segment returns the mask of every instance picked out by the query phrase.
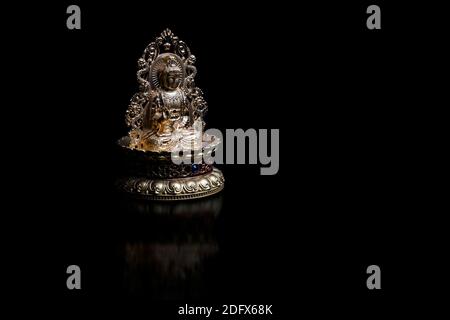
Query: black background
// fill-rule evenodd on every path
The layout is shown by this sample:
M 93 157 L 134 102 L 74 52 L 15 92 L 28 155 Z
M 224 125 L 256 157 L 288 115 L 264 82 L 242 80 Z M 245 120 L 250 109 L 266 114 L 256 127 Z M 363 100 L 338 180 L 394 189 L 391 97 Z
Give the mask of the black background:
M 416 191 L 419 176 L 411 174 L 417 165 L 411 146 L 420 139 L 420 125 L 415 120 L 418 112 L 411 102 L 421 101 L 413 80 L 420 68 L 421 42 L 428 38 L 419 26 L 407 23 L 408 7 L 377 2 L 382 11 L 382 30 L 367 30 L 366 25 L 368 3 L 326 2 L 290 4 L 282 2 L 244 6 L 243 2 L 148 2 L 95 3 L 80 0 L 82 30 L 67 30 L 65 10 L 70 3 L 36 5 L 36 10 L 45 11 L 45 19 L 32 8 L 29 12 L 36 30 L 27 37 L 27 61 L 36 61 L 37 71 L 27 75 L 36 82 L 31 90 L 43 100 L 29 111 L 33 124 L 39 128 L 31 146 L 38 185 L 29 198 L 37 213 L 32 217 L 32 238 L 43 242 L 27 241 L 29 258 L 39 261 L 45 271 L 42 285 L 33 288 L 37 297 L 41 289 L 50 294 L 49 301 L 80 312 L 96 307 L 99 312 L 142 311 L 145 318 L 170 318 L 176 316 L 177 306 L 185 304 L 272 304 L 275 317 L 282 318 L 311 311 L 318 315 L 344 315 L 362 318 L 384 314 L 389 307 L 398 306 L 400 297 L 411 294 L 426 280 L 418 278 L 411 282 L 411 265 L 418 265 L 417 252 L 423 250 L 412 224 L 417 219 L 412 213 L 421 207 Z M 115 141 L 128 133 L 123 118 L 130 98 L 137 89 L 136 63 L 145 47 L 167 26 L 186 43 L 197 58 L 196 83 L 204 92 L 209 105 L 207 124 L 209 128 L 280 128 L 280 170 L 276 176 L 260 176 L 258 165 L 221 165 L 226 179 L 225 191 L 210 201 L 222 203 L 219 214 L 195 214 L 198 208 L 211 208 L 211 202 L 202 202 L 188 215 L 174 215 L 175 205 L 154 206 L 150 204 L 130 202 L 117 196 L 112 189 L 117 167 Z M 181 257 L 170 269 L 189 259 L 182 251 L 187 242 L 199 247 L 206 243 L 218 248 L 191 269 L 163 276 L 165 269 L 158 265 L 168 254 L 164 248 L 175 248 Z M 82 272 L 82 291 L 69 291 L 66 287 L 66 267 L 72 264 L 80 265 Z M 382 290 L 368 290 L 366 286 L 366 267 L 372 264 L 380 265 L 382 272 Z M 138 265 L 135 269 L 126 258 L 126 249 L 140 247 L 148 248 L 138 252 Z M 154 210 L 163 210 L 167 214 L 155 214 Z

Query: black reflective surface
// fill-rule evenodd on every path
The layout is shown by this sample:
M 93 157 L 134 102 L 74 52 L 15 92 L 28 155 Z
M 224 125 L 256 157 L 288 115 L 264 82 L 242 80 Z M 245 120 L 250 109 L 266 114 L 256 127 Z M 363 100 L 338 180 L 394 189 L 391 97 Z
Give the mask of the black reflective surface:
M 297 4 L 281 2 L 245 6 L 241 3 L 141 2 L 81 3 L 83 26 L 79 32 L 67 32 L 64 12 L 70 3 L 36 4 L 36 10 L 28 9 L 37 24 L 15 41 L 24 43 L 22 64 L 39 70 L 23 72 L 17 86 L 25 86 L 10 108 L 20 105 L 11 121 L 26 137 L 13 142 L 26 151 L 19 166 L 24 175 L 6 188 L 17 190 L 21 196 L 3 215 L 17 217 L 20 230 L 11 236 L 8 243 L 21 243 L 14 257 L 3 262 L 21 273 L 11 277 L 20 298 L 28 295 L 40 306 L 62 306 L 69 312 L 112 314 L 123 308 L 129 319 L 135 310 L 146 319 L 176 318 L 177 307 L 185 303 L 210 304 L 273 304 L 277 319 L 301 318 L 308 312 L 329 318 L 337 315 L 360 319 L 384 314 L 388 307 L 398 306 L 398 297 L 415 296 L 419 285 L 438 282 L 415 276 L 431 265 L 430 277 L 442 274 L 442 264 L 432 263 L 445 254 L 444 250 L 435 255 L 438 232 L 426 237 L 425 217 L 435 212 L 421 190 L 433 185 L 421 182 L 423 165 L 416 143 L 423 141 L 423 123 L 414 118 L 432 102 L 419 96 L 423 88 L 417 85 L 417 65 L 428 60 L 418 53 L 428 50 L 418 42 L 433 35 L 395 20 L 409 7 L 384 4 L 382 31 L 370 34 L 365 26 L 367 2 L 355 5 L 341 2 Z M 224 130 L 228 128 L 280 129 L 280 170 L 275 176 L 260 176 L 259 165 L 222 165 L 226 181 L 224 192 L 212 198 L 175 203 L 150 203 L 124 198 L 112 189 L 118 170 L 116 141 L 127 133 L 123 117 L 132 94 L 136 91 L 136 62 L 146 45 L 167 26 L 188 44 L 197 58 L 197 85 L 203 89 L 210 108 L 206 120 L 208 127 Z M 82 290 L 68 291 L 66 285 L 66 268 L 73 263 L 82 269 Z M 382 291 L 368 291 L 366 268 L 375 263 L 382 269 Z M 44 10 L 48 18 L 35 14 Z M 24 117 L 34 125 L 22 124 Z

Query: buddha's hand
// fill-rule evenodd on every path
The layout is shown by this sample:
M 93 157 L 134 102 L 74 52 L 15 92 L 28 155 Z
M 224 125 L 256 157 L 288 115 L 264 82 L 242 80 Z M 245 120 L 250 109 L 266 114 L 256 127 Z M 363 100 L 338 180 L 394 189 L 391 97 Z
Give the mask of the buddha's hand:
M 158 120 L 162 118 L 163 115 L 162 112 L 155 112 L 153 116 L 154 121 L 155 120 Z

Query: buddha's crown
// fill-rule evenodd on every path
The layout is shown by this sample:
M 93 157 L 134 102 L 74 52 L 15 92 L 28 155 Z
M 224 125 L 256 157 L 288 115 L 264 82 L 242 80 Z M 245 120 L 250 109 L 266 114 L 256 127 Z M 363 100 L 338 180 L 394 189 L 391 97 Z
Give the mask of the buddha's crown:
M 165 70 L 165 72 L 170 73 L 178 73 L 182 72 L 182 71 L 177 60 L 174 57 L 170 56 L 167 59 Z

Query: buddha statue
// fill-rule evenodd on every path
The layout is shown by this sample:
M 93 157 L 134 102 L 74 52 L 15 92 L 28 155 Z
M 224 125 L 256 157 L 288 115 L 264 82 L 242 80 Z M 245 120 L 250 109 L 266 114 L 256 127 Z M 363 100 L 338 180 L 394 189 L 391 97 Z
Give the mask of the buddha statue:
M 202 141 L 203 116 L 206 110 L 206 103 L 199 88 L 195 87 L 193 79 L 196 73 L 196 69 L 193 65 L 195 57 L 189 53 L 184 57 L 172 52 L 165 52 L 158 55 L 148 63 L 144 71 L 148 74 L 146 78 L 141 78 L 144 87 L 134 100 L 140 100 L 137 105 L 132 102 L 127 116 L 136 114 L 141 118 L 130 133 L 131 141 L 131 147 L 146 151 L 159 152 L 171 152 L 181 149 L 195 149 L 201 147 Z M 139 113 L 132 111 L 136 106 L 141 109 Z M 133 124 L 133 120 L 128 116 L 129 123 Z M 170 48 L 170 42 L 167 46 L 163 46 L 164 49 Z M 183 47 L 185 51 L 178 51 L 187 53 L 187 47 Z M 179 42 L 177 48 L 179 49 Z
M 138 62 L 137 78 L 140 89 L 132 97 L 125 116 L 126 123 L 130 128 L 127 136 L 120 139 L 119 144 L 124 157 L 124 176 L 118 180 L 117 185 L 119 189 L 133 196 L 156 200 L 176 200 L 198 198 L 214 194 L 222 190 L 224 183 L 223 174 L 208 161 L 220 143 L 220 138 L 203 133 L 205 115 L 207 108 L 202 91 L 195 85 L 194 78 L 196 74 L 195 59 L 187 45 L 167 29 L 147 46 Z

